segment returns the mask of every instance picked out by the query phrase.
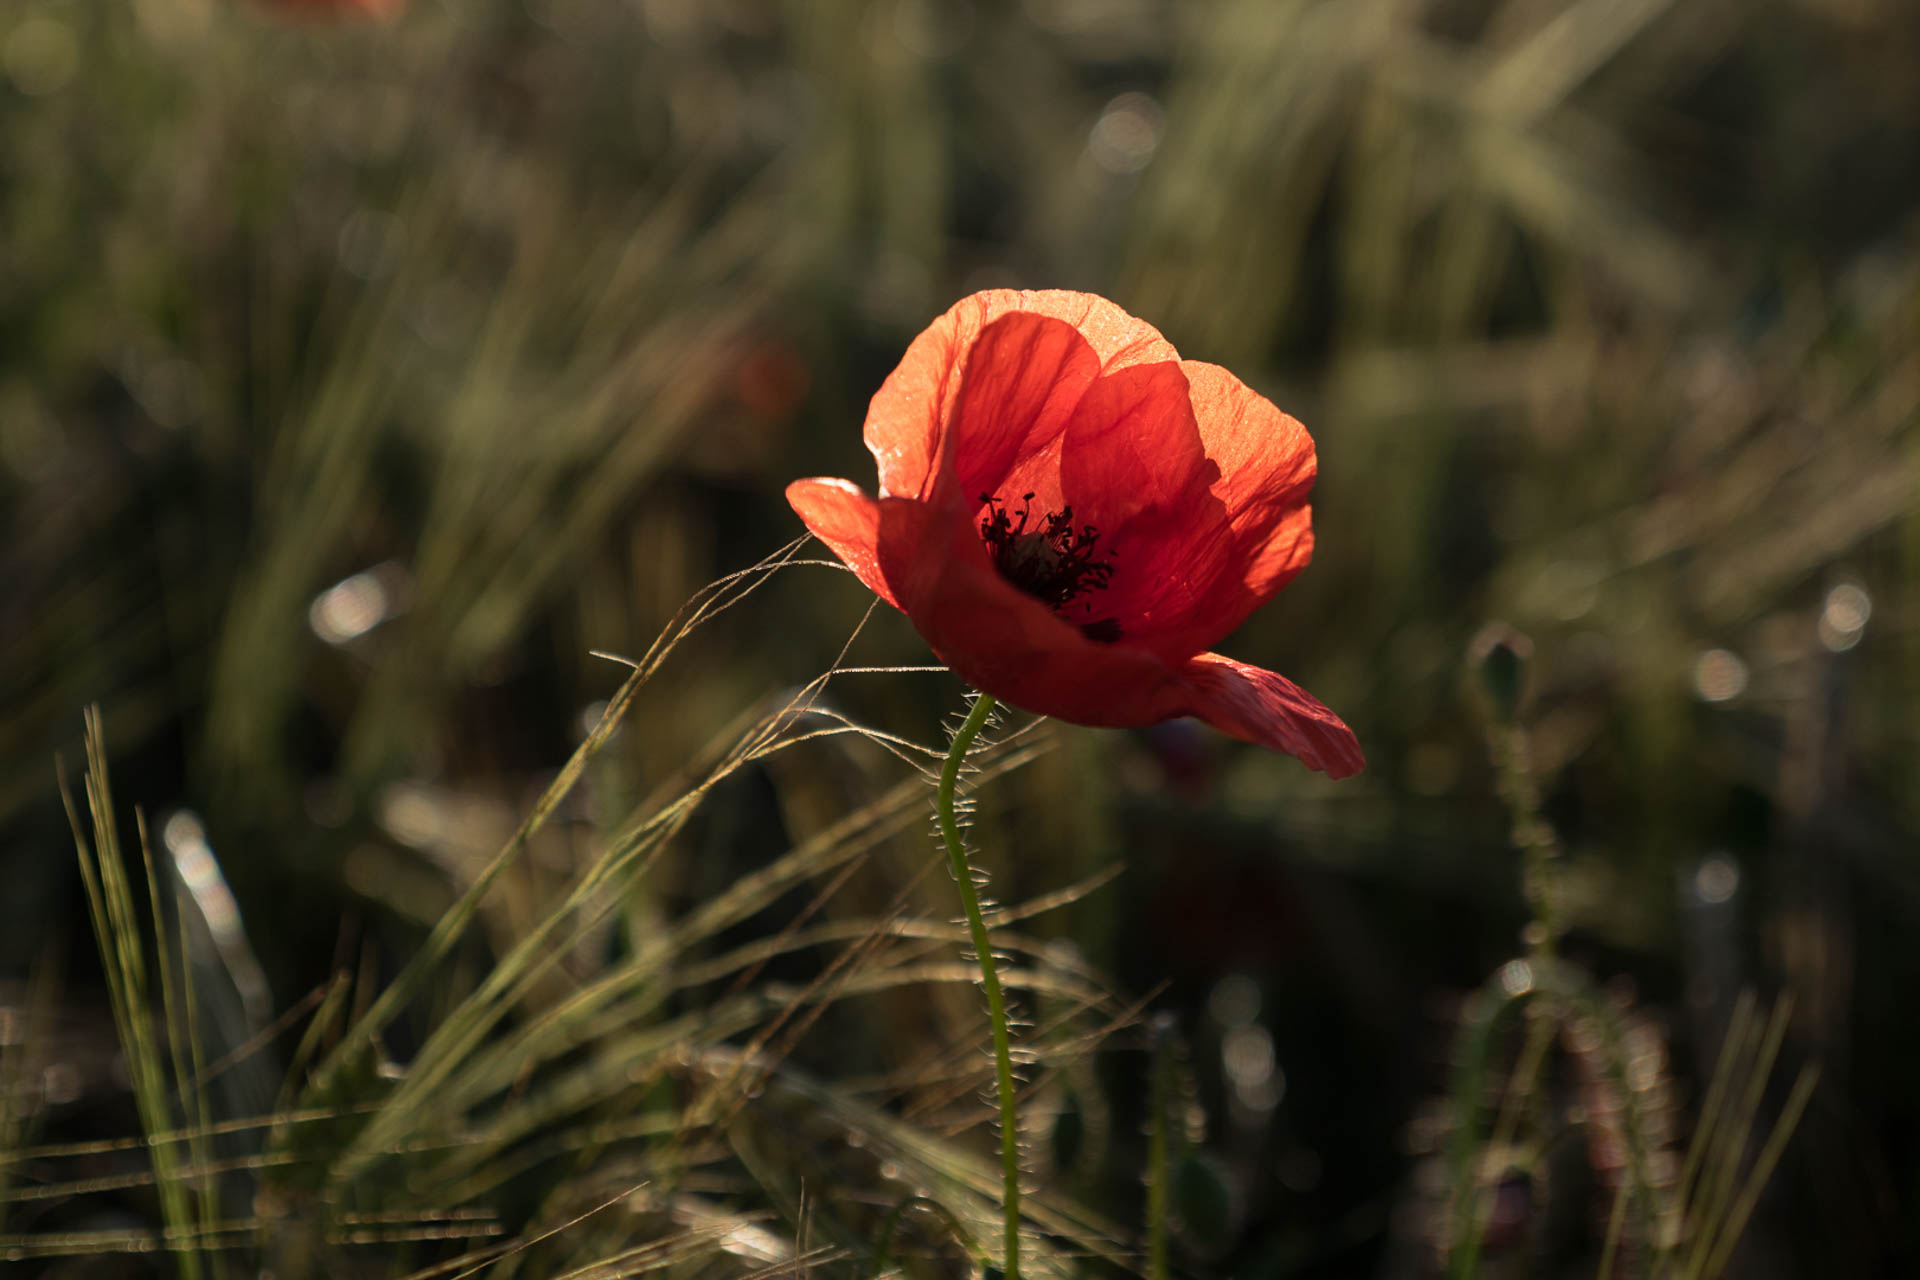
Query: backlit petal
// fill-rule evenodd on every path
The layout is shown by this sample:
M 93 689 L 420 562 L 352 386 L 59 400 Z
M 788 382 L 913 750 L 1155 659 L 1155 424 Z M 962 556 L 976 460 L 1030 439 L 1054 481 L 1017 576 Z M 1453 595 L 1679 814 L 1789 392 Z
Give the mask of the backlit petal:
M 1335 778 L 1349 776 L 1365 766 L 1356 738 L 1339 717 L 1295 684 L 1272 672 L 1207 652 L 1177 665 L 1129 644 L 1099 644 L 999 578 L 983 555 L 928 556 L 912 585 L 901 583 L 909 617 L 933 650 L 962 680 L 1016 707 L 1080 724 L 1107 727 L 1139 727 L 1186 715 L 1195 715 L 1234 737 L 1292 755 Z M 921 504 L 882 504 L 888 516 L 925 525 L 932 511 Z M 882 537 L 889 546 L 929 545 L 931 537 L 904 530 Z M 953 547 L 961 551 L 970 540 L 963 537 Z
M 984 329 L 999 317 L 1026 312 L 1066 323 L 1085 341 L 1100 369 L 1120 369 L 1137 363 L 1177 360 L 1177 352 L 1151 327 L 1100 296 L 1066 291 L 990 290 L 964 297 L 918 336 L 873 398 L 866 420 L 864 438 L 878 465 L 882 495 L 929 497 L 944 435 L 959 397 L 969 350 Z
M 1181 366 L 1192 388 L 1195 413 L 1207 455 L 1218 463 L 1222 475 L 1213 493 L 1224 502 L 1239 554 L 1250 563 L 1243 580 L 1250 599 L 1229 626 L 1235 626 L 1257 605 L 1265 602 L 1310 561 L 1312 547 L 1311 523 L 1307 499 L 1317 477 L 1317 458 L 1313 441 L 1299 421 L 1281 411 L 1222 367 L 1195 361 L 1184 361 Z
M 1361 771 L 1365 762 L 1355 735 L 1337 715 L 1297 685 L 1276 673 L 1206 652 L 1189 662 L 1181 673 L 1192 697 L 1185 709 L 1231 736 L 1297 757 L 1301 762 L 1338 780 Z
M 1220 467 L 1206 455 L 1193 413 L 1186 379 L 1177 363 L 1165 362 L 1128 368 L 1103 377 L 1082 397 L 1058 449 L 1061 501 L 1072 506 L 1076 523 L 1097 528 L 1115 571 L 1110 586 L 1075 606 L 1089 617 L 1114 618 L 1130 641 L 1146 644 L 1170 660 L 1183 660 L 1198 648 L 1174 649 L 1149 639 L 1168 628 L 1161 618 L 1185 619 L 1223 572 L 1227 574 L 1233 546 L 1224 505 L 1210 492 L 1220 479 Z
M 1060 450 L 1061 489 L 1064 500 L 1074 505 L 1077 516 L 1116 534 L 1130 521 L 1146 512 L 1179 515 L 1205 499 L 1221 470 L 1206 454 L 1191 406 L 1187 381 L 1176 362 L 1160 362 L 1114 371 L 1100 378 L 1079 398 Z
M 785 489 L 789 503 L 814 535 L 819 538 L 860 578 L 861 582 L 897 609 L 903 607 L 890 588 L 881 567 L 878 546 L 880 510 L 874 499 L 846 480 L 830 478 L 796 480 Z
M 916 566 L 901 566 L 895 581 L 911 621 L 936 654 L 969 684 L 1017 707 L 1081 724 L 1123 727 L 1148 724 L 1177 712 L 1155 714 L 1151 705 L 1180 696 L 1177 670 L 1146 650 L 1092 641 L 1037 600 L 1017 590 L 995 571 L 971 528 L 950 524 L 946 549 L 939 554 L 922 554 Z M 904 502 L 897 508 L 883 503 L 883 546 L 931 546 L 939 539 L 927 529 L 933 518 L 933 508 Z
M 1201 651 L 1228 635 L 1309 563 L 1313 545 L 1309 494 L 1318 470 L 1314 446 L 1302 425 L 1225 370 L 1202 362 L 1186 361 L 1180 366 L 1191 389 L 1195 418 L 1206 455 L 1220 468 L 1210 492 L 1214 502 L 1194 504 L 1185 527 L 1151 531 L 1150 541 L 1158 550 L 1143 580 L 1116 577 L 1115 610 L 1135 617 L 1131 638 L 1172 657 Z
M 922 495 L 935 504 L 960 499 L 972 507 L 982 493 L 999 492 L 1009 472 L 1023 460 L 1046 453 L 1076 415 L 1075 410 L 1091 386 L 1104 385 L 1095 351 L 1073 327 L 1055 318 L 1018 312 L 998 318 L 981 330 L 968 355 L 961 388 L 944 441 L 952 456 L 943 466 L 941 478 Z

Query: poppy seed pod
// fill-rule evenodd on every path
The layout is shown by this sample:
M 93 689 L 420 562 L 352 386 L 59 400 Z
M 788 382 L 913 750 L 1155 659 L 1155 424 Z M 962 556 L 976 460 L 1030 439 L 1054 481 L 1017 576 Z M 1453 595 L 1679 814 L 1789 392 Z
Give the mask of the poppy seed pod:
M 1528 637 L 1503 623 L 1495 622 L 1487 625 L 1475 636 L 1469 647 L 1469 662 L 1477 675 L 1489 711 L 1497 723 L 1510 724 L 1516 719 L 1524 700 L 1527 670 L 1532 654 L 1532 642 Z

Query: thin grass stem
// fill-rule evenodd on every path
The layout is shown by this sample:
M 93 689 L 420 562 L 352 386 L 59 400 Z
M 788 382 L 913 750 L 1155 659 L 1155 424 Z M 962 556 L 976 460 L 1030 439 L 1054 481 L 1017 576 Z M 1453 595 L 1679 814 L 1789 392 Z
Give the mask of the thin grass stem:
M 1675 1188 L 1675 1204 L 1686 1205 L 1694 1192 L 1696 1179 L 1705 1177 L 1705 1156 L 1718 1128 L 1722 1111 L 1740 1055 L 1739 1048 L 1747 1039 L 1754 1014 L 1755 998 L 1752 990 L 1744 990 L 1739 997 L 1722 1036 L 1722 1046 L 1697 1119 L 1694 1135 Z M 1670 1255 L 1679 1245 L 1681 1240 L 1677 1237 L 1663 1244 L 1662 1255 Z
M 1790 1140 L 1818 1083 L 1820 1071 L 1818 1066 L 1808 1066 L 1803 1069 L 1767 1140 L 1756 1159 L 1738 1200 L 1727 1214 L 1724 1225 L 1703 1273 L 1707 1278 L 1722 1275 L 1731 1260 L 1732 1252 Z
M 885 1274 L 892 1265 L 892 1243 L 898 1227 L 908 1210 L 917 1208 L 931 1212 L 941 1219 L 977 1264 L 984 1267 L 989 1264 L 989 1260 L 957 1216 L 939 1201 L 924 1195 L 913 1195 L 901 1200 L 892 1210 L 885 1221 L 876 1247 L 873 1274 L 876 1280 Z
M 1634 1188 L 1632 1182 L 1624 1180 L 1616 1190 L 1598 1267 L 1596 1273 L 1597 1280 L 1612 1280 L 1618 1247 L 1623 1234 L 1629 1202 Z

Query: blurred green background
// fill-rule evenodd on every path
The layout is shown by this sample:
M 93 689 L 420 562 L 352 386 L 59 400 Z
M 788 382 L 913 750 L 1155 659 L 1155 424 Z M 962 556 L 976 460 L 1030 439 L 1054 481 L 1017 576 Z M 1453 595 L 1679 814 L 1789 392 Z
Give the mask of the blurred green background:
M 1306 423 L 1320 446 L 1316 563 L 1223 649 L 1296 678 L 1353 724 L 1370 767 L 1341 785 L 1182 724 L 1130 735 L 1063 728 L 1047 754 L 986 790 L 977 836 L 998 897 L 1017 903 L 1121 862 L 1120 878 L 1031 926 L 1174 1020 L 1219 1221 L 1184 1223 L 1183 1268 L 1264 1276 L 1425 1275 L 1421 1118 L 1445 1092 L 1457 1001 L 1519 950 L 1525 906 L 1464 657 L 1490 619 L 1530 634 L 1532 765 L 1566 850 L 1569 951 L 1667 1037 L 1662 1075 L 1683 1136 L 1740 990 L 1796 998 L 1783 1062 L 1822 1064 L 1822 1084 L 1749 1230 L 1738 1275 L 1901 1275 L 1920 1265 L 1920 950 L 1920 619 L 1920 7 L 1888 0 L 419 0 L 384 18 L 217 0 L 8 0 L 0 22 L 0 961 L 10 1008 L 57 973 L 69 1087 L 32 1107 L 43 1139 L 132 1133 L 52 759 L 76 766 L 82 707 L 101 704 L 119 800 L 180 848 L 212 850 L 245 923 L 244 1028 L 254 1029 L 342 969 L 389 975 L 512 831 L 626 673 L 590 650 L 639 655 L 694 590 L 773 551 L 801 531 L 780 493 L 798 475 L 873 476 L 858 436 L 866 400 L 914 334 L 960 294 L 988 286 L 1083 288 L 1113 297 L 1193 357 L 1227 365 Z M 752 714 L 834 663 L 870 600 L 844 573 L 788 568 L 673 655 L 469 948 L 483 968 L 639 805 Z M 905 774 L 858 742 L 797 749 L 727 780 L 636 893 L 631 920 L 673 919 Z M 1084 1194 L 1120 1223 L 1138 1223 L 1143 1041 L 1137 1030 L 1096 1061 L 1115 1148 Z M 962 691 L 944 674 L 841 676 L 826 700 L 864 723 L 935 747 Z M 941 993 L 940 1027 L 876 1016 L 809 1060 L 853 1075 L 896 1069 L 937 1032 L 968 1044 L 975 1003 L 959 985 Z M 904 892 L 933 920 L 953 913 L 913 824 L 857 894 L 872 912 Z M 854 665 L 928 661 L 904 619 L 875 615 L 846 656 Z M 37 1208 L 0 1224 L 19 1233 L 63 1225 Z

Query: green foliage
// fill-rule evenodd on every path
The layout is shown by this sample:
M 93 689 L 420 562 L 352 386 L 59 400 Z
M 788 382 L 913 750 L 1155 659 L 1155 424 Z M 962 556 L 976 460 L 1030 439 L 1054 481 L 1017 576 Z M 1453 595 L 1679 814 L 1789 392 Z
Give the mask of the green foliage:
M 504 869 L 520 857 L 613 729 L 650 669 L 644 663 L 491 869 L 446 916 L 403 973 L 355 1003 L 323 999 L 307 1034 L 332 1047 L 289 1077 L 281 1105 L 270 1114 L 217 1120 L 209 1113 L 191 990 L 168 995 L 161 1038 L 146 1024 L 146 942 L 120 858 L 99 720 L 89 719 L 87 784 L 93 837 L 73 818 L 152 1164 L 122 1184 L 156 1189 L 168 1224 L 158 1239 L 122 1229 L 12 1239 L 16 1257 L 43 1258 L 71 1252 L 170 1251 L 183 1275 L 221 1274 L 265 1264 L 281 1275 L 335 1275 L 368 1246 L 384 1245 L 398 1266 L 408 1244 L 450 1239 L 467 1245 L 427 1273 L 617 1275 L 671 1266 L 732 1274 L 745 1262 L 804 1266 L 864 1256 L 877 1238 L 893 1251 L 900 1215 L 875 1198 L 886 1185 L 918 1187 L 967 1242 L 996 1223 L 997 1166 L 925 1122 L 904 1121 L 865 1097 L 933 1092 L 932 1120 L 990 1078 L 976 1066 L 938 1062 L 855 1087 L 819 1080 L 788 1058 L 808 1029 L 841 1002 L 867 1003 L 931 984 L 969 985 L 971 967 L 935 958 L 966 939 L 960 927 L 892 912 L 807 929 L 798 921 L 767 940 L 716 950 L 726 929 L 811 884 L 823 908 L 881 842 L 923 819 L 928 793 L 918 773 L 652 936 L 628 936 L 620 957 L 551 1006 L 540 999 L 539 978 L 566 969 L 578 942 L 628 897 L 701 796 L 735 771 L 820 736 L 857 732 L 830 714 L 806 714 L 825 682 L 751 727 L 693 791 L 641 815 L 481 982 L 457 994 L 404 1068 L 382 1055 L 382 1036 L 403 1009 L 449 978 L 447 958 Z M 1010 985 L 1075 1010 L 1026 1042 L 1040 1061 L 1067 1063 L 1099 1042 L 1084 1037 L 1116 1012 L 1104 993 L 1011 940 Z M 1022 1249 L 1041 1272 L 1057 1270 L 1059 1250 L 1120 1257 L 1121 1234 L 1069 1201 L 1043 1193 L 1027 1210 L 1037 1234 Z M 0 1151 L 0 1166 L 55 1168 L 98 1152 L 98 1144 L 53 1144 Z M 799 985 L 760 976 L 774 956 L 814 949 L 830 958 L 816 978 Z M 1044 738 L 984 748 L 975 764 L 984 781 L 1031 761 Z M 219 1174 L 243 1170 L 253 1212 L 236 1218 L 219 1209 Z M 210 1142 L 239 1128 L 262 1138 L 238 1164 L 213 1159 Z M 95 1179 L 73 1178 L 39 1186 L 40 1195 L 84 1193 Z M 153 899 L 155 921 L 183 914 Z M 770 1230 L 766 1205 L 786 1227 Z

